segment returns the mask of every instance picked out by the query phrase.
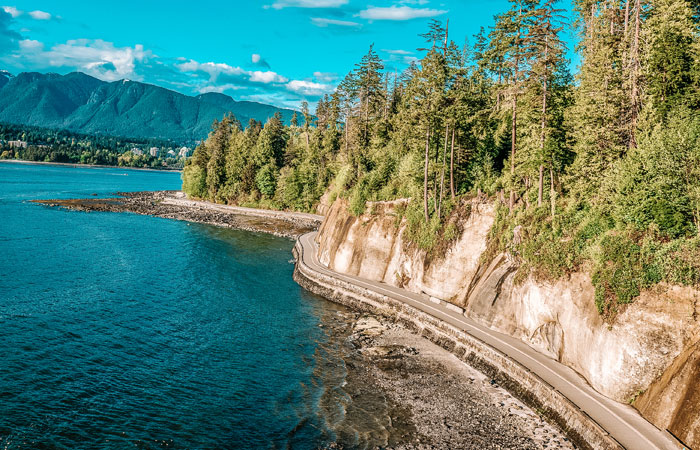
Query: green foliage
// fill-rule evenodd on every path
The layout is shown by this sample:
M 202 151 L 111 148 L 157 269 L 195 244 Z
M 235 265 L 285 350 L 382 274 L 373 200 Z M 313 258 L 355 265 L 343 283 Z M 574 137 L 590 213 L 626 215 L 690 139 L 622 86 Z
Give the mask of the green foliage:
M 258 171 L 255 177 L 256 186 L 261 194 L 269 198 L 273 197 L 275 193 L 277 182 L 277 168 L 272 164 L 268 164 Z
M 436 246 L 442 225 L 440 218 L 435 215 L 431 217 L 429 221 L 425 221 L 421 204 L 414 201 L 409 204 L 405 211 L 404 216 L 406 220 L 407 227 L 404 235 L 408 242 L 422 250 L 430 251 Z
M 354 186 L 351 192 L 349 203 L 349 207 L 350 211 L 353 215 L 358 216 L 364 214 L 366 210 L 366 205 L 368 197 L 369 192 L 369 188 L 368 183 L 366 178 Z
M 159 139 L 144 139 L 75 133 L 66 130 L 20 125 L 0 123 L 0 153 L 3 159 L 15 159 L 31 161 L 121 166 L 127 167 L 176 169 L 183 167 L 184 159 L 178 156 L 180 146 L 170 141 Z M 27 148 L 10 147 L 7 141 L 23 141 L 27 143 Z M 159 156 L 151 156 L 148 151 L 152 147 L 159 147 Z M 136 147 L 142 154 L 131 152 Z
M 185 166 L 182 175 L 183 184 L 182 189 L 189 196 L 197 198 L 206 198 L 207 194 L 206 173 L 204 168 L 190 164 Z
M 531 276 L 552 281 L 579 271 L 591 273 L 599 312 L 609 318 L 644 290 L 660 282 L 700 285 L 700 130 L 698 84 L 700 77 L 698 16 L 686 0 L 665 0 L 631 5 L 625 29 L 623 4 L 598 0 L 574 2 L 579 17 L 581 66 L 574 83 L 562 33 L 570 27 L 554 0 L 530 2 L 511 2 L 510 9 L 496 16 L 491 30 L 479 32 L 474 49 L 459 49 L 440 22 L 433 21 L 424 37 L 428 44 L 421 59 L 399 74 L 387 73 L 372 46 L 333 92 L 319 100 L 314 118 L 305 103 L 292 126 L 285 126 L 278 115 L 263 125 L 252 120 L 244 131 L 217 123 L 207 141 L 198 148 L 186 173 L 188 193 L 199 192 L 211 200 L 244 205 L 314 211 L 321 197 L 346 199 L 351 213 L 357 216 L 381 210 L 375 202 L 401 199 L 395 224 L 405 223 L 404 242 L 411 248 L 425 251 L 429 261 L 445 252 L 461 233 L 460 225 L 470 212 L 466 199 L 485 195 L 498 205 L 483 264 L 505 251 L 520 262 L 516 282 Z
M 640 230 L 644 230 L 653 224 L 666 236 L 673 238 L 695 234 L 700 226 L 700 196 L 700 120 L 693 116 L 687 111 L 673 111 L 666 123 L 656 125 L 649 135 L 642 137 L 638 148 L 631 152 L 620 162 L 615 181 L 615 191 L 613 197 L 613 216 L 621 226 L 631 225 Z

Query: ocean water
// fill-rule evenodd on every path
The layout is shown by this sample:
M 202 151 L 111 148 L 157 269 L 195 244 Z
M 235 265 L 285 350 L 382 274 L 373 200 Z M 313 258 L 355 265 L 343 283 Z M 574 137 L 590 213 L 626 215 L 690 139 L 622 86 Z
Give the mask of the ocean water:
M 0 168 L 0 449 L 245 448 L 318 448 L 338 438 L 338 429 L 349 401 L 343 389 L 346 371 L 342 357 L 344 340 L 325 325 L 347 314 L 343 309 L 305 292 L 292 280 L 291 241 L 271 236 L 132 214 L 72 212 L 28 202 L 33 199 L 78 198 L 124 191 L 179 189 L 179 174 L 104 168 L 78 168 L 1 163 Z M 342 431 L 351 446 L 364 446 L 362 438 L 351 426 Z

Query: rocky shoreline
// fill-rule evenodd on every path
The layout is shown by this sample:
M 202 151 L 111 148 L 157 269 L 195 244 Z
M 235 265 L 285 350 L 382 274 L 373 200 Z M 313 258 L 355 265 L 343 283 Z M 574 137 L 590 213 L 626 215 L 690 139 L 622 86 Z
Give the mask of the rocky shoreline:
M 178 191 L 148 191 L 144 192 L 119 192 L 110 198 L 62 199 L 34 200 L 33 201 L 47 206 L 87 212 L 126 212 L 205 224 L 271 234 L 282 237 L 294 238 L 317 229 L 320 224 L 320 217 L 307 214 L 271 211 L 225 206 L 202 201 L 194 201 L 186 199 L 183 193 Z
M 367 389 L 375 389 L 385 396 L 390 412 L 390 426 L 382 443 L 374 443 L 379 448 L 404 449 L 520 449 L 575 448 L 571 441 L 558 429 L 514 397 L 494 380 L 462 362 L 451 353 L 389 319 L 369 314 L 355 313 L 354 324 L 348 342 L 352 349 L 345 365 L 352 366 L 349 372 L 350 387 L 345 390 L 353 393 L 352 378 L 356 379 Z

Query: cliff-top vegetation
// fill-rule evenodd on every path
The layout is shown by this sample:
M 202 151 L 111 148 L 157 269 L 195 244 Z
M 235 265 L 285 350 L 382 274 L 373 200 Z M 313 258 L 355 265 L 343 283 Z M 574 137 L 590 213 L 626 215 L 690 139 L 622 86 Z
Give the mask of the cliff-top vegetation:
M 522 260 L 521 274 L 553 279 L 581 269 L 591 272 L 600 313 L 614 313 L 619 304 L 631 302 L 644 289 L 660 282 L 700 285 L 700 125 L 699 110 L 700 45 L 698 4 L 683 0 L 574 0 L 574 11 L 562 11 L 553 0 L 512 0 L 510 9 L 496 16 L 493 23 L 474 37 L 472 46 L 459 47 L 449 36 L 447 23 L 433 21 L 424 36 L 423 58 L 398 75 L 387 71 L 372 46 L 332 94 L 319 100 L 314 117 L 306 108 L 285 127 L 278 115 L 263 125 L 252 120 L 245 128 L 230 116 L 215 124 L 209 138 L 195 152 L 183 172 L 183 189 L 192 196 L 225 203 L 312 212 L 323 194 L 346 197 L 354 214 L 365 213 L 367 201 L 412 198 L 404 212 L 415 244 L 429 251 L 442 239 L 454 238 L 448 216 L 461 197 L 482 193 L 499 201 L 498 217 L 491 234 L 491 252 L 509 250 Z M 562 33 L 573 26 L 578 32 L 580 65 L 572 76 Z M 513 230 L 517 227 L 522 238 L 513 245 Z

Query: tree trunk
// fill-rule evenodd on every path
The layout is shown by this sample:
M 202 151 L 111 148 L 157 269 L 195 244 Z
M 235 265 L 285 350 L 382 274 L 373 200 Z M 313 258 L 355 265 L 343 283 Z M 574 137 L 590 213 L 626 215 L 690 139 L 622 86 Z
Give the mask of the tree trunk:
M 615 18 L 617 10 L 618 9 L 615 8 L 611 9 L 610 22 L 610 33 L 611 37 L 615 32 L 614 28 L 615 22 Z
M 513 185 L 515 182 L 515 160 L 517 137 L 517 109 L 516 105 L 517 103 L 517 99 L 514 91 L 512 101 L 512 116 L 511 139 L 511 165 L 510 169 L 511 177 L 511 186 L 509 200 L 509 207 L 511 214 L 514 208 L 515 198 L 515 193 Z
M 629 0 L 625 0 L 625 8 L 624 15 L 625 13 L 624 22 L 624 36 L 625 40 L 626 40 L 628 32 L 629 14 Z
M 455 135 L 455 131 L 453 127 L 452 134 L 451 148 L 450 161 L 450 182 L 451 198 L 454 200 L 456 196 L 455 194 L 454 177 L 454 167 Z
M 639 71 L 639 48 L 640 26 L 640 15 L 641 5 L 640 0 L 635 0 L 635 30 L 632 53 L 633 65 L 632 69 L 631 106 L 632 110 L 631 121 L 631 126 L 629 143 L 629 147 L 632 148 L 636 147 L 635 132 L 639 107 L 638 77 Z
M 517 94 L 519 75 L 520 40 L 521 26 L 519 21 L 517 34 L 515 42 L 515 54 L 513 78 L 512 107 L 511 147 L 511 186 L 509 202 L 509 209 L 512 214 L 515 202 L 515 193 L 514 189 L 515 179 L 515 160 L 517 140 Z M 518 20 L 521 21 L 521 9 L 518 10 Z
M 548 79 L 548 68 L 547 64 L 548 52 L 548 35 L 545 39 L 544 59 L 545 63 L 544 67 L 543 88 L 542 108 L 541 125 L 540 148 L 541 153 L 540 157 L 544 159 L 545 136 L 546 130 L 547 99 Z M 539 167 L 538 201 L 538 207 L 542 207 L 543 196 L 544 166 L 542 162 Z
M 430 125 L 428 125 L 426 131 L 425 153 L 424 176 L 424 214 L 426 222 L 427 223 L 429 219 L 428 202 L 428 184 L 429 158 L 429 149 L 430 129 Z
M 348 150 L 349 144 L 348 140 L 349 134 L 349 111 L 346 112 L 345 123 L 345 151 L 346 155 L 348 154 Z
M 364 139 L 363 146 L 367 145 L 368 139 L 368 134 L 369 112 L 369 98 L 368 93 L 366 93 L 365 110 L 365 114 L 364 135 Z
M 554 175 L 552 166 L 550 165 L 549 171 L 550 173 L 550 194 L 551 212 L 551 216 L 554 220 L 556 205 L 556 194 L 554 186 Z
M 538 195 L 538 207 L 541 207 L 543 202 L 543 193 L 544 171 L 544 165 L 540 163 L 539 170 L 539 174 Z
M 440 192 L 438 204 L 438 217 L 441 218 L 441 210 L 442 202 L 444 194 L 444 183 L 445 175 L 446 157 L 448 144 L 449 130 L 449 125 L 446 125 L 446 130 L 444 144 L 444 148 L 442 160 L 441 176 L 440 187 Z

